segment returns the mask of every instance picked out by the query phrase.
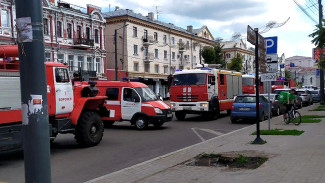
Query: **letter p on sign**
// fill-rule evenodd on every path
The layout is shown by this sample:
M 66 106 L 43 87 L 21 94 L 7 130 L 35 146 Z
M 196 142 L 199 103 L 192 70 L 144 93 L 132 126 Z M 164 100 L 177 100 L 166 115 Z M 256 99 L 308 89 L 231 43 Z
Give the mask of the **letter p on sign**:
M 277 37 L 267 37 L 265 38 L 266 44 L 266 54 L 276 54 L 277 52 Z

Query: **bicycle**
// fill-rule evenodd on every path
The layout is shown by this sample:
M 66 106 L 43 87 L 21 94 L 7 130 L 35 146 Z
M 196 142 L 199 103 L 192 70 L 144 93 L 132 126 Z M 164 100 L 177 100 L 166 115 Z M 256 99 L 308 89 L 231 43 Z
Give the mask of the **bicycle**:
M 295 105 L 294 104 L 291 108 L 291 109 L 287 114 L 287 118 L 284 120 L 286 124 L 293 123 L 296 125 L 300 125 L 301 121 L 301 115 L 296 109 Z

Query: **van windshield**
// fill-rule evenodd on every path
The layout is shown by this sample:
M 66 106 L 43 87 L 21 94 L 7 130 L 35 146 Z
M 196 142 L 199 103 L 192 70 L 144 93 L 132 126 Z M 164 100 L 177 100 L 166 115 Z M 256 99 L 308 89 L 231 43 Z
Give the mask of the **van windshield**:
M 174 75 L 173 85 L 175 86 L 182 85 L 202 85 L 206 84 L 206 78 L 207 80 L 206 74 L 181 74 L 177 75 Z
M 134 89 L 139 93 L 139 94 L 144 102 L 147 101 L 154 101 L 158 99 L 156 95 L 150 88 L 146 87 L 138 87 Z

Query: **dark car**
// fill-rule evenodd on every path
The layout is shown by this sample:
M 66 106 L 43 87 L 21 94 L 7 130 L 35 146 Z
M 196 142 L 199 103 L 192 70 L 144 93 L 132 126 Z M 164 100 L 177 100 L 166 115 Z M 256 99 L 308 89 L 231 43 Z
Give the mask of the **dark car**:
M 256 119 L 256 96 L 254 95 L 240 95 L 238 96 L 237 96 L 233 104 L 233 106 L 230 117 L 232 123 L 234 123 L 239 119 Z M 264 96 L 260 96 L 259 99 L 260 104 L 259 105 L 259 117 L 260 115 L 259 121 L 263 121 L 263 120 L 267 119 L 268 115 L 269 108 L 268 106 L 269 102 Z
M 312 90 L 310 91 L 312 94 L 313 102 L 320 102 L 320 90 Z
M 302 97 L 298 95 L 297 91 L 295 94 L 297 97 L 298 102 L 297 106 L 298 108 L 302 108 L 303 104 L 302 106 L 303 101 L 302 103 Z M 279 94 L 283 91 L 288 92 L 289 93 L 291 89 L 276 89 L 274 92 L 274 94 Z
M 281 102 L 277 100 L 279 95 L 277 94 L 270 94 L 270 101 L 272 104 L 272 113 L 274 116 L 278 116 L 284 113 L 285 113 L 286 109 L 286 106 Z M 268 98 L 268 94 L 260 94 L 263 95 L 267 100 Z

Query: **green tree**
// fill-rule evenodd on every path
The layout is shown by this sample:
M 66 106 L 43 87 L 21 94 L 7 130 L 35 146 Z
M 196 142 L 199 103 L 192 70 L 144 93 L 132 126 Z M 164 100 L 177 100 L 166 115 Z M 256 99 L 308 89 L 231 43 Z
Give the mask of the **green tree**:
M 213 47 L 205 46 L 202 51 L 202 56 L 204 59 L 205 63 L 210 64 L 215 64 L 216 56 L 215 52 Z
M 241 56 L 237 56 L 237 57 L 231 59 L 230 64 L 229 62 L 228 67 L 230 70 L 234 70 L 240 72 L 242 69 L 242 64 L 243 58 Z
M 289 79 L 291 79 L 291 73 L 287 70 L 285 70 L 285 77 Z
M 215 63 L 217 64 L 221 64 L 223 69 L 224 67 L 225 69 L 226 63 L 226 62 L 224 58 L 224 55 L 222 50 L 223 46 L 220 41 L 216 41 L 214 48 L 214 51 L 216 56 Z

